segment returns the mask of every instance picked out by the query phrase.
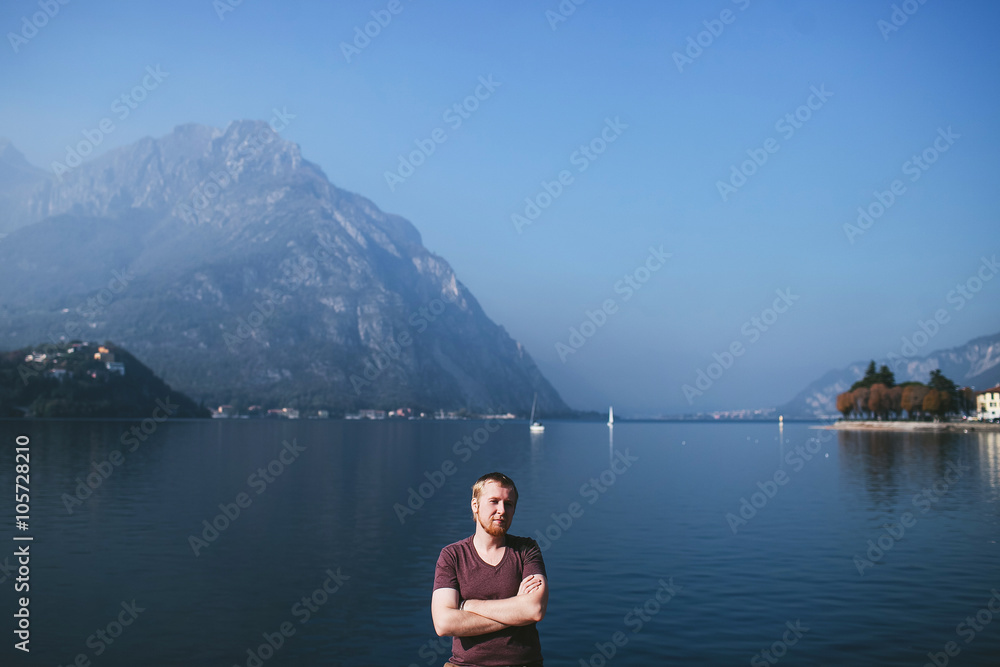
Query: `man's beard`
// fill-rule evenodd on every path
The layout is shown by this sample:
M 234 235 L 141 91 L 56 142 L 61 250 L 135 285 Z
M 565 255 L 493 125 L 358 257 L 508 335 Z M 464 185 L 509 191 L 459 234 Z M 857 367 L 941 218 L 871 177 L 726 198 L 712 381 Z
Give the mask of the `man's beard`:
M 505 520 L 499 524 L 494 524 L 492 518 L 484 522 L 481 518 L 480 523 L 485 531 L 490 535 L 495 537 L 507 535 L 506 534 L 509 523 Z

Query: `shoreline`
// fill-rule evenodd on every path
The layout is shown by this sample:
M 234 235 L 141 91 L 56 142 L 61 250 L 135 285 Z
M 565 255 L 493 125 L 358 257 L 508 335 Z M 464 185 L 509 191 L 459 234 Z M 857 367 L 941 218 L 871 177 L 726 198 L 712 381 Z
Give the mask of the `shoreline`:
M 960 422 L 917 422 L 895 421 L 839 421 L 823 428 L 834 430 L 892 431 L 908 432 L 921 431 L 944 432 L 989 431 L 1000 432 L 1000 424 L 976 421 Z

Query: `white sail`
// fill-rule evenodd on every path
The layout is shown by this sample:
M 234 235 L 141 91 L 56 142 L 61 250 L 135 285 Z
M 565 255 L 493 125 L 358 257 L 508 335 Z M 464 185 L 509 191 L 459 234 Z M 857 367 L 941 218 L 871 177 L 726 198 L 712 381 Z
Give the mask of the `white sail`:
M 609 418 L 607 423 L 609 427 L 614 425 L 613 408 L 613 406 L 612 405 L 610 408 L 609 406 Z

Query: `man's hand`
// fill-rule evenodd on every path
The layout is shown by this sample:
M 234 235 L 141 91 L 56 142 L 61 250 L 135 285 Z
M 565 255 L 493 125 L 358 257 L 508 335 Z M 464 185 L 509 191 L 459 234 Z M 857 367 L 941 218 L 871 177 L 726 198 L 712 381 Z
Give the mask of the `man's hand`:
M 495 600 L 479 600 L 471 599 L 464 601 L 464 610 L 510 626 L 522 626 L 541 621 L 545 615 L 548 598 L 548 590 L 546 578 L 538 573 L 523 578 L 516 596 L 510 598 Z
M 517 594 L 518 596 L 530 594 L 542 586 L 543 581 L 540 575 L 529 575 L 528 577 L 522 580 Z

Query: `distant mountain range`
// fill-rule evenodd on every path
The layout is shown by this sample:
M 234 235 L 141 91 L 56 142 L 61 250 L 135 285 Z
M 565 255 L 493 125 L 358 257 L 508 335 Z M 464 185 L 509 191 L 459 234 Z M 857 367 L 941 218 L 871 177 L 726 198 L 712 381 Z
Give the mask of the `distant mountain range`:
M 226 403 L 346 410 L 395 407 L 527 413 L 536 392 L 540 411 L 549 416 L 571 412 L 522 346 L 489 318 L 446 261 L 428 251 L 411 222 L 379 210 L 371 201 L 333 186 L 317 166 L 303 159 L 298 146 L 282 139 L 266 122 L 237 121 L 223 130 L 197 125 L 182 125 L 162 139 L 143 139 L 55 176 L 33 166 L 6 140 L 0 140 L 0 349 L 11 349 L 46 341 L 114 341 L 132 352 L 174 388 L 210 406 Z
M 973 339 L 958 347 L 932 352 L 924 356 L 901 357 L 898 362 L 875 359 L 877 364 L 885 363 L 894 371 L 896 382 L 915 381 L 926 383 L 932 370 L 940 369 L 944 375 L 960 386 L 974 386 L 978 391 L 1000 384 L 1000 333 Z M 823 418 L 839 416 L 836 406 L 836 396 L 849 389 L 854 382 L 862 378 L 871 358 L 851 364 L 845 368 L 828 372 L 810 384 L 787 403 L 777 408 L 777 412 L 787 417 L 806 418 Z

